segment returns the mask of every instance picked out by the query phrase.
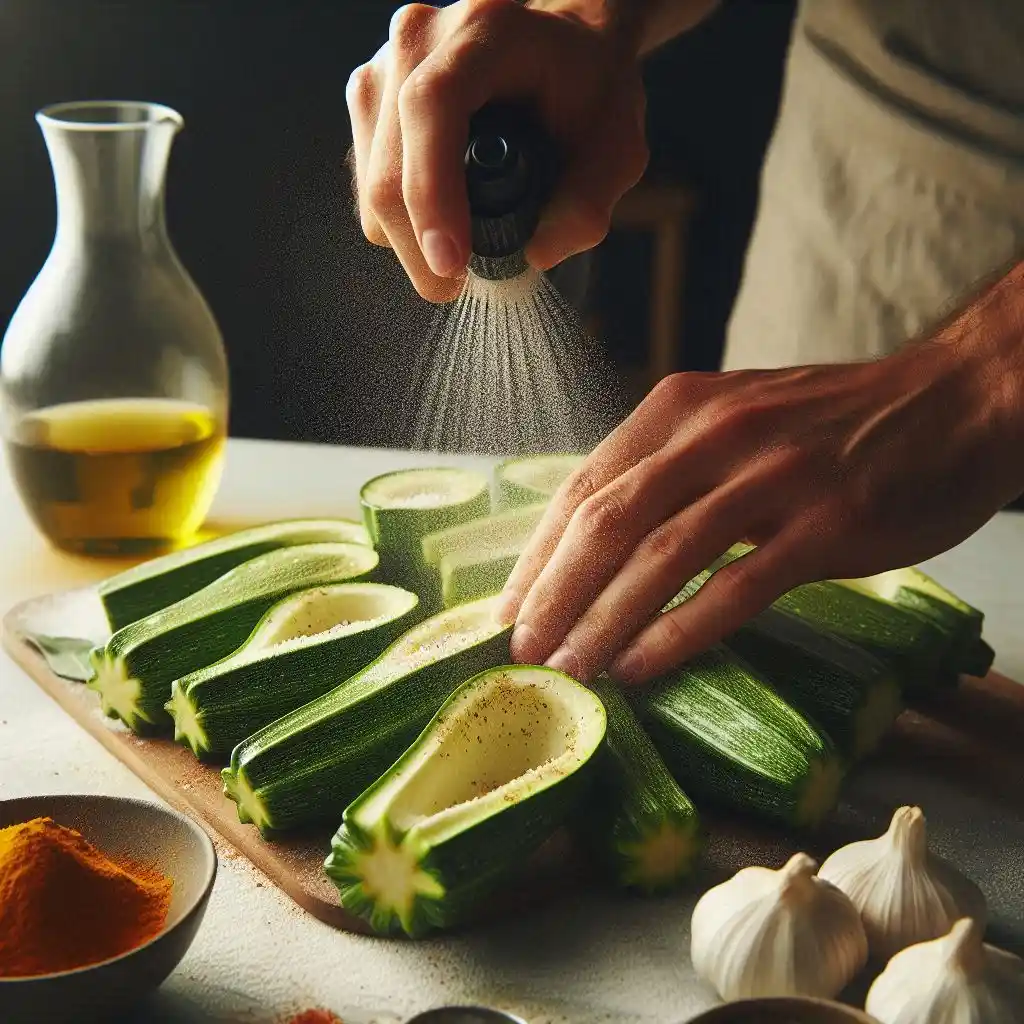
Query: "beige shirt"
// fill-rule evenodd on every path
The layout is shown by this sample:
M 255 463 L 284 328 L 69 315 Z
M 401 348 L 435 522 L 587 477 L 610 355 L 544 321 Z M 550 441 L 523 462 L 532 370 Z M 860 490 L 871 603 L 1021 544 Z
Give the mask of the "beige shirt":
M 740 288 L 728 328 L 724 367 L 729 369 L 862 360 L 886 355 L 925 331 L 979 281 L 1024 254 L 1024 0 L 803 0 L 794 27 L 778 121 L 762 172 L 760 202 Z

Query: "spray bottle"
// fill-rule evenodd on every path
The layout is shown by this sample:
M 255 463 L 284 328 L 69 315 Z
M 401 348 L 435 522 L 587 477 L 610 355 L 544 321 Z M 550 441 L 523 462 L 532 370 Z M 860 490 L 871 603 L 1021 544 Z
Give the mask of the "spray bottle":
M 550 196 L 557 171 L 555 147 L 542 128 L 532 110 L 522 105 L 506 102 L 492 102 L 479 110 L 471 120 L 470 133 L 465 156 L 465 168 L 472 229 L 472 254 L 468 269 L 477 276 L 490 280 L 504 280 L 518 276 L 528 269 L 524 251 L 539 222 L 541 210 Z

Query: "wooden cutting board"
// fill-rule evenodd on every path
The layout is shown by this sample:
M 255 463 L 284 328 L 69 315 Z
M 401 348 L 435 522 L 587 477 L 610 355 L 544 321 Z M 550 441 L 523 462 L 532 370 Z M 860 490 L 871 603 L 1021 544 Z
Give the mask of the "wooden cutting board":
M 340 907 L 335 888 L 322 871 L 332 829 L 314 829 L 266 842 L 254 827 L 238 822 L 234 804 L 222 794 L 219 766 L 200 764 L 188 749 L 164 738 L 141 738 L 100 712 L 96 695 L 82 684 L 57 676 L 26 635 L 36 633 L 104 640 L 105 627 L 99 602 L 91 588 L 33 599 L 14 608 L 3 618 L 3 647 L 52 699 L 166 801 L 191 816 L 242 853 L 300 906 L 330 926 L 366 934 L 369 926 Z M 903 713 L 881 749 L 870 760 L 872 768 L 911 766 L 962 790 L 981 792 L 1015 818 L 1024 817 L 1024 687 L 995 673 L 982 680 L 965 678 L 958 689 L 939 694 L 928 708 Z M 542 849 L 527 868 L 522 884 L 488 903 L 487 918 L 520 913 L 525 906 L 588 883 L 593 876 L 564 835 L 557 836 Z M 827 823 L 816 838 L 787 836 L 759 823 L 703 813 L 718 845 L 741 842 L 748 854 L 760 845 L 764 864 L 781 847 L 827 850 L 862 835 L 846 835 L 842 822 Z

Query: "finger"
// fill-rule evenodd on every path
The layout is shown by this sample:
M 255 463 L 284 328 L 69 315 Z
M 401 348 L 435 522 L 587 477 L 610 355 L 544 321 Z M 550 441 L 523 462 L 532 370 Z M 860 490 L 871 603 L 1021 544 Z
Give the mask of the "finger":
M 611 659 L 639 634 L 686 583 L 712 564 L 717 557 L 742 538 L 750 518 L 751 486 L 744 482 L 741 486 L 721 487 L 666 521 L 646 535 L 617 574 L 573 626 L 547 663 L 582 681 L 587 681 L 606 668 Z
M 405 82 L 399 97 L 403 144 L 403 192 L 411 223 L 429 266 L 440 277 L 464 270 L 471 256 L 471 230 L 464 164 L 471 116 L 490 100 L 499 97 L 531 95 L 544 88 L 547 66 L 539 51 L 549 44 L 548 34 L 534 35 L 536 14 L 506 0 L 491 0 L 458 9 L 460 20 L 450 20 L 451 30 Z
M 350 153 L 350 166 L 359 219 L 364 235 L 373 244 L 387 246 L 387 237 L 367 202 L 364 188 L 375 129 L 378 122 L 383 84 L 378 52 L 374 60 L 357 67 L 349 78 L 346 88 L 346 97 L 353 137 L 353 144 Z
M 608 673 L 624 683 L 642 683 L 663 674 L 721 640 L 766 608 L 785 592 L 813 577 L 807 534 L 803 530 L 794 528 L 777 535 L 767 543 L 712 574 L 695 596 L 672 611 L 657 617 L 612 663 Z
M 538 269 L 547 270 L 575 254 L 595 247 L 607 236 L 615 204 L 642 178 L 650 156 L 645 139 L 642 116 L 625 111 L 619 120 L 613 115 L 608 119 L 611 125 L 625 125 L 627 129 L 616 132 L 615 145 L 609 146 L 606 136 L 599 132 L 590 136 L 580 145 L 545 210 L 526 251 L 527 260 Z M 632 105 L 636 100 L 624 94 L 617 102 Z
M 398 98 L 404 82 L 430 50 L 438 12 L 433 8 L 419 4 L 409 4 L 397 10 L 392 18 L 389 36 L 387 74 L 367 170 L 367 202 L 413 285 L 422 297 L 433 302 L 452 301 L 461 291 L 461 282 L 436 276 L 427 265 L 409 218 L 403 195 L 403 147 Z
M 698 374 L 678 374 L 661 381 L 636 409 L 604 439 L 562 485 L 553 497 L 506 583 L 497 614 L 506 622 L 515 621 L 526 597 L 558 546 L 573 516 L 581 505 L 618 477 L 664 446 L 678 425 L 679 410 L 699 406 L 703 378 Z
M 517 621 L 517 632 L 512 653 L 517 660 L 540 664 L 551 656 L 619 572 L 638 556 L 650 561 L 653 546 L 667 546 L 681 539 L 669 526 L 675 516 L 682 516 L 691 528 L 695 525 L 694 517 L 687 514 L 693 503 L 711 491 L 721 470 L 715 465 L 708 466 L 699 452 L 688 449 L 657 452 L 630 469 L 578 507 L 555 550 L 522 602 Z M 575 656 L 572 647 L 563 652 L 563 668 L 592 659 Z M 715 549 L 694 573 L 698 572 L 721 551 Z M 716 513 L 726 504 L 724 496 L 712 505 Z M 722 515 L 720 526 L 728 532 L 731 520 Z M 687 580 L 675 576 L 676 590 Z M 730 536 L 724 546 L 737 538 Z

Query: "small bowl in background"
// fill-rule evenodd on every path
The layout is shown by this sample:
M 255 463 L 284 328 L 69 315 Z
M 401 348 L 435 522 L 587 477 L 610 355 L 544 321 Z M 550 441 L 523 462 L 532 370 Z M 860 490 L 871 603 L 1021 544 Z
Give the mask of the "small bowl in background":
M 802 997 L 777 997 L 736 1001 L 717 1007 L 690 1020 L 686 1024 L 879 1024 L 876 1020 L 862 1011 L 833 1001 Z
M 119 956 L 70 971 L 20 978 L 0 977 L 0 1005 L 4 1024 L 89 1024 L 106 1021 L 126 1011 L 159 986 L 176 967 L 193 940 L 203 918 L 216 875 L 217 857 L 211 840 L 197 824 L 184 815 L 157 804 L 131 798 L 89 795 L 49 795 L 0 801 L 0 828 L 42 817 L 51 817 L 57 824 L 77 830 L 107 856 L 146 862 L 173 880 L 170 905 L 164 929 L 150 941 Z

